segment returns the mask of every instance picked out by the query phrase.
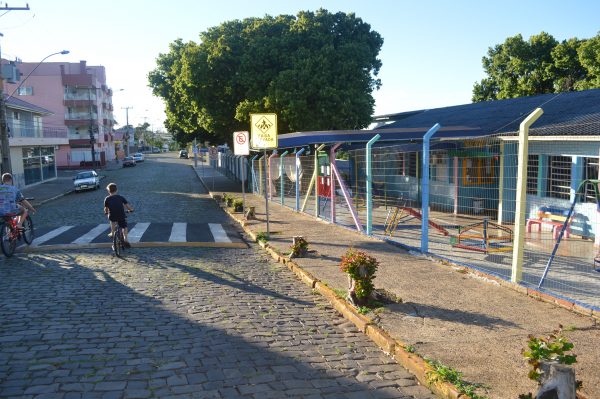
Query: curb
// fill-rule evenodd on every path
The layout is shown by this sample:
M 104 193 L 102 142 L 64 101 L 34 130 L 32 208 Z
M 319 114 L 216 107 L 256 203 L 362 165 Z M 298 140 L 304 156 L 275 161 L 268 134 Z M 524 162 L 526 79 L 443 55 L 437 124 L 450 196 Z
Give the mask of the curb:
M 465 395 L 461 394 L 454 385 L 446 382 L 430 381 L 428 377 L 433 370 L 420 356 L 409 352 L 405 349 L 405 344 L 393 338 L 384 330 L 378 326 L 369 318 L 359 313 L 356 308 L 338 296 L 326 283 L 322 282 L 303 269 L 296 263 L 265 242 L 258 240 L 258 245 L 271 255 L 273 259 L 287 266 L 299 279 L 326 298 L 337 312 L 354 324 L 357 328 L 371 339 L 381 350 L 390 355 L 399 364 L 413 374 L 420 384 L 428 388 L 439 397 L 446 399 L 467 399 Z M 256 234 L 249 229 L 244 221 L 239 219 L 226 208 L 222 208 L 234 221 L 238 223 L 249 237 L 256 242 Z M 201 183 L 214 200 L 214 194 L 210 192 L 203 180 L 194 168 Z

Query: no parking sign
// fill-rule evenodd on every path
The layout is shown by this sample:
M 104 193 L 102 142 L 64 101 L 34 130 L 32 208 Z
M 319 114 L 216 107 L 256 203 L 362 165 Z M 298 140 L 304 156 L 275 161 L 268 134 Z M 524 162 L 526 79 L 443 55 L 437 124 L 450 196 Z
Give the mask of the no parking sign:
M 233 136 L 234 150 L 234 155 L 249 155 L 249 133 L 246 131 L 242 131 L 238 132 L 234 132 Z

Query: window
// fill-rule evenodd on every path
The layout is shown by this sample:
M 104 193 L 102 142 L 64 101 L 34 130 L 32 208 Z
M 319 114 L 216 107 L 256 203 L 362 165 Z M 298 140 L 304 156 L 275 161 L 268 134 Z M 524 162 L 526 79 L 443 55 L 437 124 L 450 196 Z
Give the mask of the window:
M 526 190 L 527 194 L 532 194 L 537 195 L 538 175 L 539 159 L 539 155 L 528 155 L 527 179 L 527 185 Z
M 549 156 L 548 183 L 548 196 L 550 197 L 570 200 L 572 158 L 568 156 Z
M 19 112 L 15 111 L 13 111 L 13 120 L 18 120 L 20 119 L 20 115 Z
M 475 158 L 463 158 L 463 183 L 466 185 L 479 185 L 492 184 L 494 183 L 496 159 L 492 157 L 479 157 Z
M 584 160 L 584 179 L 589 180 L 598 180 L 599 176 L 599 158 L 587 157 Z M 584 195 L 583 202 L 597 203 L 596 193 L 593 184 L 587 184 L 584 188 Z
M 22 96 L 29 95 L 33 95 L 33 87 L 19 87 L 17 91 L 17 95 Z
M 417 159 L 417 153 L 415 152 L 409 152 L 411 153 L 406 153 L 404 154 L 407 164 L 407 169 L 408 173 L 407 174 L 408 176 L 417 177 L 418 166 Z

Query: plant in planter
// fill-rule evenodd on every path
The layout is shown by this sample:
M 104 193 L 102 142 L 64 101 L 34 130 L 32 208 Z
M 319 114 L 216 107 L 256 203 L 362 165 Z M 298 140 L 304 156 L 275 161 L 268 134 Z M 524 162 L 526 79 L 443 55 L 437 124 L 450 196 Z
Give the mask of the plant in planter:
M 528 374 L 529 378 L 537 382 L 540 386 L 540 394 L 543 391 L 561 389 L 572 390 L 573 398 L 576 389 L 580 388 L 581 384 L 579 381 L 575 381 L 574 371 L 567 367 L 577 362 L 576 355 L 567 353 L 573 349 L 574 345 L 563 336 L 561 327 L 547 337 L 541 337 L 529 336 L 528 345 L 528 350 L 524 350 L 523 354 L 531 368 Z M 521 395 L 522 398 L 527 398 L 527 395 Z
M 341 259 L 340 267 L 341 271 L 347 273 L 349 280 L 349 290 L 348 295 L 350 302 L 357 306 L 363 306 L 367 304 L 371 298 L 374 290 L 373 280 L 378 267 L 379 263 L 375 258 L 361 251 L 357 251 L 351 248 L 347 252 Z
M 227 196 L 226 203 L 227 207 L 232 207 L 233 205 L 233 201 L 234 203 L 235 198 L 231 196 Z
M 308 249 L 308 242 L 301 236 L 294 236 L 293 238 L 293 242 L 291 248 L 290 259 L 295 258 L 302 258 L 302 257 L 306 256 Z
M 238 198 L 237 198 L 233 200 L 232 205 L 234 209 L 235 212 L 243 212 L 243 200 Z
M 221 197 L 222 202 L 226 203 L 229 196 L 227 193 L 223 193 Z

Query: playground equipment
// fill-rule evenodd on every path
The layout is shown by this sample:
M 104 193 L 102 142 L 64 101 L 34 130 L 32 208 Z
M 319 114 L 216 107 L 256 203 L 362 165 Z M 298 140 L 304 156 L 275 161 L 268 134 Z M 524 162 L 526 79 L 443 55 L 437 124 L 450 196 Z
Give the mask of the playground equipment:
M 485 220 L 464 226 L 458 226 L 458 236 L 450 236 L 450 244 L 455 248 L 459 248 L 488 254 L 489 253 L 507 252 L 512 251 L 513 234 L 510 228 Z
M 574 213 L 574 209 L 578 199 L 580 196 L 582 191 L 589 183 L 593 188 L 597 205 L 597 209 L 600 213 L 600 194 L 598 186 L 600 182 L 600 180 L 585 179 L 581 182 L 577 188 L 573 197 L 570 207 L 559 234 L 550 257 L 538 285 L 538 289 L 541 287 L 549 271 L 564 234 L 571 222 L 571 219 Z M 600 249 L 593 259 L 593 267 L 595 271 L 600 272 Z
M 388 214 L 385 224 L 385 230 L 384 234 L 391 237 L 398 226 L 404 219 L 411 217 L 422 221 L 422 216 L 421 212 L 412 208 L 405 206 L 402 205 L 393 207 Z M 428 223 L 431 227 L 438 231 L 445 236 L 449 236 L 449 232 L 442 226 L 430 220 L 429 219 Z

